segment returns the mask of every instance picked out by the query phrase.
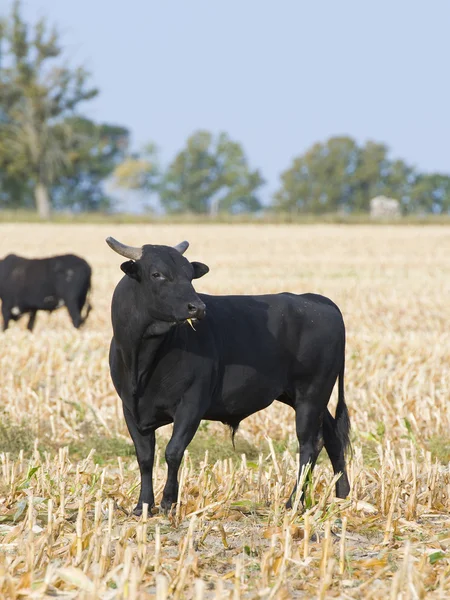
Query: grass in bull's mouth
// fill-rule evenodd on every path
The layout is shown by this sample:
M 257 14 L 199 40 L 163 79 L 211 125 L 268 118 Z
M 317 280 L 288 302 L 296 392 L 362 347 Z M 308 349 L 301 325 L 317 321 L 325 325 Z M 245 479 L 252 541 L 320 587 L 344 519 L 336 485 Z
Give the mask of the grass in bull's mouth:
M 450 596 L 450 449 L 446 432 L 450 431 L 450 305 L 448 301 L 450 268 L 450 235 L 447 227 L 294 226 L 186 225 L 72 225 L 1 224 L 0 254 L 16 251 L 27 256 L 73 252 L 85 257 L 93 265 L 94 285 L 91 316 L 83 330 L 73 330 L 64 308 L 50 316 L 38 313 L 36 329 L 31 336 L 20 321 L 0 337 L 0 598 L 230 598 L 444 598 Z M 181 501 L 169 516 L 155 510 L 139 518 L 131 515 L 138 496 L 139 470 L 122 415 L 122 407 L 109 378 L 108 349 L 111 333 L 108 310 L 112 291 L 121 274 L 119 264 L 103 241 L 107 235 L 142 243 L 175 244 L 180 238 L 192 241 L 187 257 L 207 262 L 212 271 L 196 286 L 205 293 L 319 292 L 331 297 L 342 309 L 347 327 L 346 397 L 352 421 L 351 495 L 345 500 L 334 499 L 334 479 L 329 460 L 323 451 L 308 489 L 305 510 L 284 510 L 296 478 L 297 450 L 293 410 L 278 403 L 242 422 L 233 450 L 229 432 L 220 423 L 202 423 L 183 461 Z M 156 503 L 160 502 L 166 474 L 164 451 L 171 427 L 158 430 L 155 469 Z

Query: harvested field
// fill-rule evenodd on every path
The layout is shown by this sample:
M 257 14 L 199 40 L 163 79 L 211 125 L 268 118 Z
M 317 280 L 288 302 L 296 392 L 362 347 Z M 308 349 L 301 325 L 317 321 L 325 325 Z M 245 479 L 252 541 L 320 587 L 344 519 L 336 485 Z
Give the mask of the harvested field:
M 263 599 L 316 598 L 450 598 L 450 228 L 430 226 L 162 225 L 71 225 L 1 224 L 0 255 L 12 252 L 33 257 L 74 251 L 93 265 L 92 312 L 84 329 L 75 331 L 64 308 L 51 315 L 38 313 L 34 334 L 27 332 L 25 318 L 0 335 L 0 597 L 5 598 L 179 598 Z M 323 452 L 302 511 L 285 511 L 284 506 L 295 480 L 297 453 L 293 411 L 278 403 L 242 423 L 234 452 L 228 432 L 222 425 L 204 422 L 186 454 L 181 473 L 181 500 L 172 515 L 130 516 L 138 495 L 138 470 L 118 399 L 109 377 L 108 351 L 111 334 L 109 310 L 112 291 L 121 276 L 120 259 L 103 241 L 108 234 L 130 244 L 191 242 L 186 257 L 207 263 L 212 271 L 197 283 L 197 290 L 209 293 L 319 292 L 331 297 L 342 309 L 347 327 L 346 395 L 352 422 L 353 455 L 350 461 L 351 496 L 346 500 L 334 500 L 331 464 Z M 165 427 L 157 434 L 156 501 L 160 500 L 165 477 L 164 449 L 171 427 Z

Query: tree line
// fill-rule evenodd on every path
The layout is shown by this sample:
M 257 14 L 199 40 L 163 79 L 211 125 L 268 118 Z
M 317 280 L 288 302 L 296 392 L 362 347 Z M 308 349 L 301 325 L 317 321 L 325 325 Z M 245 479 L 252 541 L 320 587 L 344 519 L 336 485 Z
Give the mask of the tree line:
M 339 136 L 314 145 L 303 154 L 294 159 L 291 164 L 281 175 L 281 185 L 275 193 L 267 210 L 298 214 L 319 214 L 339 212 L 369 212 L 371 198 L 382 195 L 398 199 L 403 214 L 426 213 L 450 213 L 450 175 L 437 173 L 431 174 L 423 173 L 399 159 L 392 159 L 386 144 L 369 141 L 361 146 L 349 136 Z M 231 140 L 224 132 L 215 138 L 209 131 L 198 131 L 188 138 L 185 148 L 180 151 L 165 171 L 160 169 L 155 146 L 150 144 L 141 154 L 128 157 L 115 168 L 115 176 L 120 186 L 157 193 L 165 211 L 170 213 L 185 212 L 214 215 L 220 212 L 252 212 L 262 209 L 259 193 L 265 182 L 260 171 L 251 169 L 241 144 Z
M 254 212 L 262 209 L 292 213 L 320 214 L 334 212 L 366 212 L 373 196 L 384 195 L 398 199 L 403 214 L 450 212 L 450 175 L 441 173 L 424 173 L 400 159 L 392 158 L 386 144 L 370 141 L 361 145 L 349 136 L 338 136 L 314 145 L 296 158 L 280 177 L 280 185 L 268 206 L 262 206 L 261 193 L 265 180 L 260 170 L 251 168 L 242 144 L 224 133 L 216 134 L 202 130 L 193 133 L 168 166 L 162 168 L 156 146 L 151 142 L 139 152 L 130 152 L 130 133 L 126 127 L 110 123 L 97 123 L 83 115 L 82 108 L 99 93 L 90 83 L 90 76 L 83 67 L 68 67 L 58 33 L 44 18 L 33 25 L 27 24 L 21 14 L 20 0 L 15 0 L 9 16 L 0 21 L 0 208 L 36 208 L 45 219 L 52 209 L 66 208 L 79 211 L 108 211 L 114 202 L 105 190 L 105 181 L 109 178 L 119 187 L 137 190 L 156 197 L 165 212 L 206 214 Z

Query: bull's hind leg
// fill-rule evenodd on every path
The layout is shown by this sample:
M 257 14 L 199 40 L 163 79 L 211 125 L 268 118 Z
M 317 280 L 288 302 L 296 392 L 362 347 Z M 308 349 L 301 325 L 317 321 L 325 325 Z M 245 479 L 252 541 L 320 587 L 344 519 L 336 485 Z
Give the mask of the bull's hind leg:
M 73 298 L 71 298 L 66 301 L 66 306 L 72 321 L 74 327 L 78 329 L 81 326 L 82 322 L 81 312 L 79 308 L 77 300 Z
M 36 318 L 37 310 L 32 310 L 30 313 L 30 315 L 27 327 L 28 330 L 31 331 L 33 330 Z
M 350 485 L 346 471 L 345 454 L 345 449 L 338 435 L 336 421 L 327 409 L 324 414 L 323 423 L 323 431 L 324 445 L 333 467 L 334 474 L 343 473 L 336 483 L 336 496 L 339 498 L 346 498 L 350 491 Z
M 336 375 L 320 373 L 311 381 L 307 384 L 301 384 L 296 387 L 294 408 L 296 413 L 296 427 L 300 456 L 298 482 L 302 475 L 303 471 L 309 464 L 310 468 L 309 479 L 313 470 L 319 454 L 324 445 L 323 426 L 324 415 L 336 380 Z M 286 506 L 290 508 L 295 498 L 297 487 L 297 483 Z M 307 485 L 306 481 L 302 492 L 305 494 Z
M 317 402 L 311 402 L 309 394 L 297 400 L 295 405 L 296 417 L 296 429 L 299 446 L 300 457 L 298 478 L 291 495 L 286 505 L 286 508 L 291 508 L 296 496 L 297 486 L 304 470 L 309 465 L 310 469 L 309 478 L 311 474 L 323 445 L 321 434 L 322 424 L 322 414 L 321 403 Z M 307 482 L 305 481 L 303 492 L 303 499 L 306 491 Z

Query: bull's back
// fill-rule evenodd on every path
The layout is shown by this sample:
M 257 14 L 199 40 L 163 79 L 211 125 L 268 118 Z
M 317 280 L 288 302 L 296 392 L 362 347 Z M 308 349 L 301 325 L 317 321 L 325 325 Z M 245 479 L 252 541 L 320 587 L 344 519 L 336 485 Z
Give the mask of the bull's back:
M 235 414 L 239 414 L 244 398 L 246 410 L 258 406 L 262 408 L 291 387 L 292 381 L 308 374 L 319 363 L 322 353 L 334 352 L 344 346 L 345 336 L 342 316 L 336 305 L 328 298 L 311 294 L 300 295 L 281 293 L 272 295 L 250 296 L 215 296 L 199 295 L 206 305 L 207 315 L 204 323 L 212 330 L 218 349 L 220 367 L 219 371 L 218 398 L 219 406 L 226 406 Z
M 277 358 L 284 360 L 287 353 L 291 352 L 298 347 L 302 336 L 308 335 L 328 341 L 341 338 L 345 333 L 342 315 L 336 304 L 326 297 L 316 294 L 295 294 L 285 293 L 249 296 L 212 296 L 200 294 L 201 299 L 206 303 L 206 321 L 219 341 L 224 359 L 234 360 L 238 357 L 247 359 L 250 354 L 268 358 L 273 361 Z
M 46 310 L 53 310 L 58 307 L 59 299 L 63 299 L 74 290 L 81 289 L 85 296 L 90 287 L 91 269 L 89 265 L 84 259 L 72 254 L 43 258 L 30 259 L 12 254 L 6 257 L 1 263 L 1 269 L 2 281 L 0 286 L 2 299 L 7 299 L 10 303 L 19 305 L 23 310 L 31 308 Z

